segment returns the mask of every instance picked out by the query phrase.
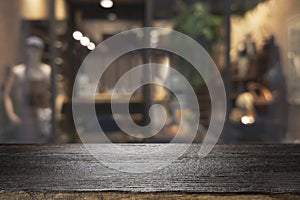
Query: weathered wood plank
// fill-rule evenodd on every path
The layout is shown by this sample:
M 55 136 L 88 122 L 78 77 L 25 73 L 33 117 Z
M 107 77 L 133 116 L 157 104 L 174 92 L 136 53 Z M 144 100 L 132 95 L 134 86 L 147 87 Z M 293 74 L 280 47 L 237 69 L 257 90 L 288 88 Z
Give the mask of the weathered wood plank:
M 190 199 L 197 200 L 300 200 L 300 195 L 290 194 L 278 194 L 274 195 L 262 194 L 258 195 L 252 194 L 224 194 L 226 195 L 218 194 L 198 194 L 176 193 L 133 193 L 111 192 L 84 192 L 62 193 L 52 193 L 30 192 L 23 192 L 25 191 L 17 192 L 0 192 L 0 199 L 18 200 L 22 199 L 23 200 L 51 200 L 55 199 L 80 200 L 84 199 L 95 200 L 114 200 L 118 199 L 127 200 L 156 200 L 161 199 L 192 200 Z
M 84 192 L 91 191 L 96 192 L 103 191 L 146 192 L 164 192 L 207 193 L 255 193 L 266 194 L 287 193 L 300 194 L 300 145 L 265 145 L 261 146 L 257 145 L 241 146 L 216 146 L 213 150 L 206 158 L 200 159 L 197 154 L 200 145 L 192 145 L 187 152 L 171 165 L 163 169 L 151 173 L 141 174 L 122 173 L 106 167 L 102 165 L 92 156 L 88 152 L 83 145 L 77 144 L 72 145 L 50 146 L 28 145 L 0 145 L 0 190 L 8 192 L 18 191 L 43 192 Z M 136 144 L 128 144 L 128 148 L 136 148 Z M 149 149 L 149 145 L 145 144 L 141 148 Z

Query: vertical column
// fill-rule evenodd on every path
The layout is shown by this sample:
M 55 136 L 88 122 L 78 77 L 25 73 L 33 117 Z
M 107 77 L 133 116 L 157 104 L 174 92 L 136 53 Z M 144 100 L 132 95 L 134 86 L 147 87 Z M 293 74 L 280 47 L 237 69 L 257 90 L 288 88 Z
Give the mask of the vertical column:
M 143 89 L 144 109 L 144 124 L 146 125 L 150 123 L 150 121 L 149 110 L 152 104 L 152 102 L 151 95 L 152 97 L 151 85 L 145 85 Z M 144 10 L 145 8 L 144 21 L 144 27 L 151 27 L 152 25 L 152 0 L 145 0 L 145 5 Z M 150 67 L 145 67 L 143 73 L 143 78 L 147 81 L 149 81 L 151 78 L 151 71 Z M 151 62 L 151 59 L 150 50 L 145 50 L 143 61 L 145 65 Z M 145 36 L 145 38 L 144 43 L 145 41 L 148 45 L 150 42 L 150 36 L 148 32 L 146 32 L 144 36 Z
M 55 45 L 56 37 L 56 21 L 55 8 L 56 0 L 50 0 L 49 3 L 49 23 L 50 29 L 49 33 L 50 43 L 50 56 L 51 74 L 51 89 L 52 95 L 51 99 L 52 117 L 51 115 L 52 133 L 51 142 L 55 142 L 56 136 L 56 78 L 55 80 L 56 72 L 56 63 L 55 65 L 56 51 Z
M 225 39 L 226 49 L 225 53 L 226 53 L 225 57 L 226 61 L 225 66 L 225 74 L 224 78 L 225 86 L 227 97 L 227 106 L 226 119 L 224 128 L 223 133 L 223 139 L 225 143 L 227 141 L 230 134 L 230 130 L 229 117 L 231 110 L 232 105 L 231 104 L 231 86 L 232 82 L 231 77 L 230 53 L 231 45 L 231 6 L 232 0 L 226 0 L 225 3 L 226 3 L 225 10 L 225 17 L 226 21 L 225 24 L 226 32 Z

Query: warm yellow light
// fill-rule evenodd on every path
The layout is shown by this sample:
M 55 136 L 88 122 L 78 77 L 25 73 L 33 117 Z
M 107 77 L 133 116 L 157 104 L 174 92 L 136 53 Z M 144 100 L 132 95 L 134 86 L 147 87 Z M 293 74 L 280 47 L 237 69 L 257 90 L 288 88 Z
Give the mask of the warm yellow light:
M 21 10 L 22 16 L 24 19 L 37 20 L 47 19 L 48 16 L 47 1 L 39 0 L 22 0 L 21 3 Z
M 85 37 L 82 37 L 80 41 L 81 45 L 85 46 L 89 46 L 88 45 L 90 42 L 89 38 Z
M 22 18 L 29 20 L 44 20 L 49 18 L 49 4 L 48 6 L 49 1 L 41 0 L 20 0 L 20 2 L 21 14 Z M 66 19 L 67 15 L 66 8 L 66 1 L 64 0 L 56 0 L 55 12 L 56 18 L 57 20 L 61 20 Z
M 87 47 L 88 49 L 92 51 L 93 50 L 95 49 L 95 44 L 92 42 L 90 42 Z
M 67 18 L 67 5 L 66 0 L 56 0 L 56 7 L 55 5 L 56 19 L 59 20 L 63 20 Z
M 82 39 L 83 35 L 80 31 L 76 31 L 73 33 L 73 37 L 75 40 L 79 40 L 78 41 Z
M 101 0 L 100 3 L 100 5 L 104 8 L 111 8 L 113 5 L 113 1 L 111 0 Z

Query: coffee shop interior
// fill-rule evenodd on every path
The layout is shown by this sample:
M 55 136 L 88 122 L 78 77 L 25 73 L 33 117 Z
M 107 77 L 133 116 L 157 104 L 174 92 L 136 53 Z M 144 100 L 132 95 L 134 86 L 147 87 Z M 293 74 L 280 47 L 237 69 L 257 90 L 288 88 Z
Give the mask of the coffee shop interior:
M 97 141 L 99 124 L 109 141 L 116 143 L 170 143 L 180 129 L 183 133 L 175 141 L 184 143 L 191 140 L 196 143 L 201 143 L 206 136 L 207 131 L 213 123 L 219 123 L 211 121 L 212 109 L 212 101 L 206 82 L 189 61 L 173 53 L 155 48 L 173 29 L 192 38 L 202 46 L 214 62 L 222 78 L 226 91 L 226 117 L 222 133 L 217 143 L 229 144 L 299 143 L 300 139 L 298 118 L 300 114 L 300 0 L 114 0 L 0 0 L 0 127 L 0 143 L 80 143 L 83 136 L 91 141 Z M 95 77 L 93 69 L 78 72 L 82 64 L 89 54 L 96 51 L 103 42 L 122 32 L 143 27 L 155 27 L 164 28 L 164 32 L 151 31 L 150 38 L 151 48 L 137 50 L 128 43 L 128 53 L 120 56 L 107 67 L 101 77 Z M 182 94 L 186 106 L 179 106 L 179 99 L 164 84 L 170 85 L 178 91 L 182 90 L 180 79 L 166 68 L 153 67 L 155 78 L 163 84 L 145 85 L 128 94 L 130 90 L 145 77 L 147 73 L 138 72 L 119 88 L 114 90 L 117 83 L 124 74 L 135 67 L 150 62 L 161 64 L 176 70 L 188 80 L 197 98 L 197 105 L 201 116 L 196 115 L 193 111 L 188 94 Z M 162 105 L 167 115 L 164 126 L 155 134 L 148 137 L 126 133 L 119 125 L 126 123 L 129 116 L 138 126 L 159 123 L 162 113 L 154 112 L 153 119 L 149 119 L 149 108 L 153 103 Z M 83 114 L 78 123 L 74 123 L 73 107 L 85 110 L 85 105 L 94 105 L 98 124 Z M 111 101 L 114 97 L 118 104 L 126 104 L 122 97 L 129 96 L 129 115 L 112 114 Z M 96 94 L 90 96 L 90 86 L 99 78 Z M 189 123 L 197 123 L 196 135 L 193 135 Z M 136 31 L 135 38 L 143 38 L 143 32 Z M 119 48 L 117 43 L 113 48 Z M 190 52 L 196 55 L 200 52 Z M 99 64 L 98 68 L 105 68 Z

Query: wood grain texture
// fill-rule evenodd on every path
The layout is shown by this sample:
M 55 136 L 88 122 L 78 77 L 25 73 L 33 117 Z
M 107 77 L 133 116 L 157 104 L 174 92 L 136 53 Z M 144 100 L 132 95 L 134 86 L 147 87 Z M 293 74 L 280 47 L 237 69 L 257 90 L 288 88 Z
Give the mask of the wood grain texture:
M 195 144 L 181 157 L 166 168 L 150 173 L 142 174 L 122 173 L 101 165 L 80 143 L 70 145 L 53 146 L 31 145 L 0 145 L 0 191 L 11 192 L 17 191 L 42 192 L 115 192 L 143 192 L 200 193 L 209 193 L 234 194 L 238 193 L 273 194 L 285 193 L 294 194 L 300 194 L 300 145 L 266 145 L 260 146 L 256 145 L 242 146 L 216 146 L 206 158 L 200 159 L 197 154 L 200 147 Z M 150 148 L 148 144 L 139 144 L 139 148 Z M 136 148 L 136 144 L 128 144 L 128 148 Z
M 226 195 L 218 194 L 198 194 L 176 193 L 133 193 L 111 192 L 88 192 L 56 193 L 27 192 L 22 191 L 16 192 L 0 192 L 0 199 L 18 200 L 22 199 L 23 200 L 60 200 L 84 200 L 82 199 L 95 200 L 149 200 L 168 199 L 177 200 L 223 200 L 300 200 L 300 195 L 290 194 L 278 194 L 274 195 L 262 194 L 258 195 L 254 194 L 224 194 Z

